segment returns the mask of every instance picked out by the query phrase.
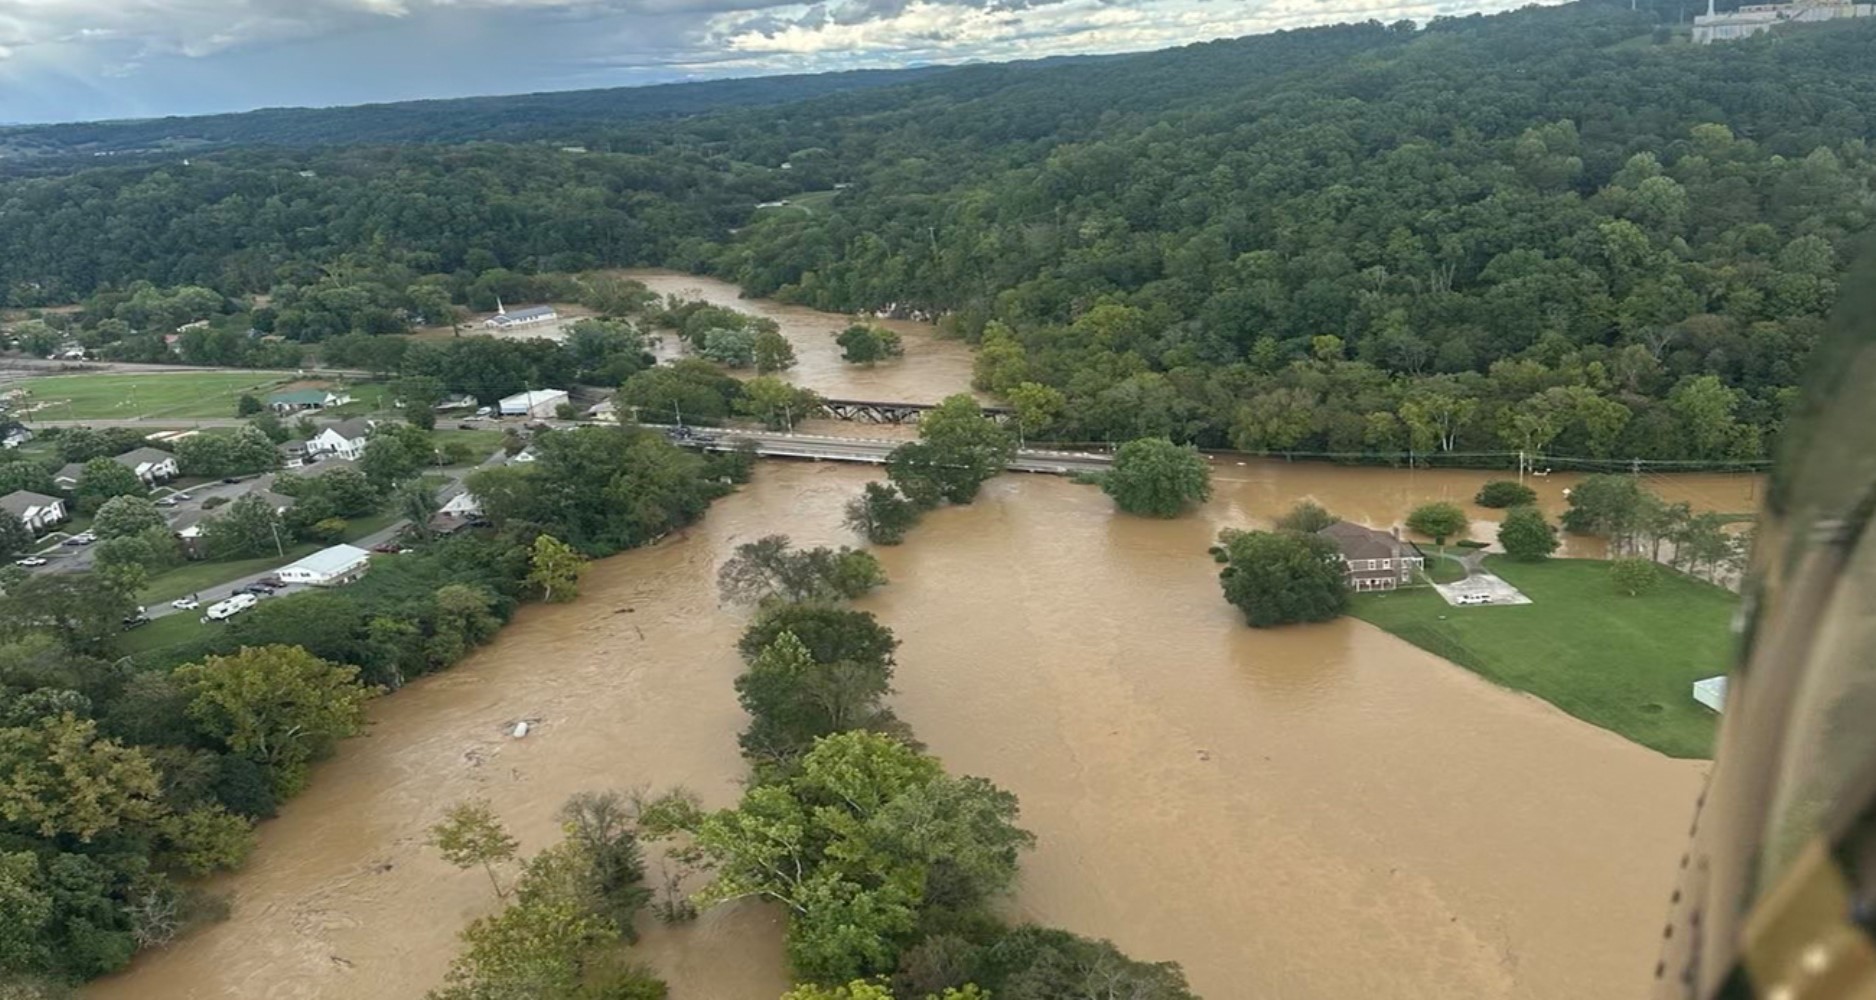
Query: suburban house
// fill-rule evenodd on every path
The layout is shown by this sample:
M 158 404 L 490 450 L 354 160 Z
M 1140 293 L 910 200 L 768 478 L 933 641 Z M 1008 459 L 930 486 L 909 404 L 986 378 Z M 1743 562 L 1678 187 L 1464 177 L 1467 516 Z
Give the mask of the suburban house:
M 612 399 L 608 398 L 599 402 L 587 410 L 585 415 L 590 420 L 601 423 L 612 424 L 619 423 L 615 405 Z
M 225 504 L 209 509 L 194 507 L 179 512 L 167 522 L 171 532 L 181 539 L 193 554 L 206 525 L 228 510 L 231 504 Z M 295 498 L 275 493 L 266 487 L 272 484 L 271 476 L 260 479 L 252 480 L 243 496 L 255 496 L 266 502 L 276 515 L 282 515 L 296 503 Z
M 162 341 L 166 347 L 170 352 L 180 354 L 182 350 L 182 337 L 180 333 L 174 333 L 163 335 Z
M 434 534 L 449 535 L 461 530 L 482 514 L 481 503 L 459 481 L 445 488 L 438 496 L 441 505 L 429 522 L 429 528 Z
M 459 482 L 451 485 L 437 496 L 441 503 L 438 514 L 462 517 L 479 516 L 482 512 L 480 501 Z
M 5 433 L 4 437 L 0 439 L 0 445 L 8 449 L 14 449 L 33 440 L 33 433 L 28 429 L 22 426 L 16 426 Z
M 485 327 L 493 330 L 504 331 L 551 322 L 559 318 L 557 310 L 551 306 L 538 306 L 509 312 L 498 300 L 498 313 L 483 322 Z
M 54 483 L 58 488 L 68 491 L 75 489 L 77 483 L 83 472 L 84 463 L 73 462 L 61 467 L 53 476 Z
M 361 577 L 369 567 L 370 555 L 366 550 L 351 545 L 339 544 L 322 550 L 278 570 L 276 574 L 286 584 L 304 584 L 316 586 L 332 586 L 348 583 Z
M 310 388 L 282 392 L 269 395 L 267 405 L 279 413 L 308 410 L 317 410 L 346 404 L 352 401 L 352 397 L 341 390 L 333 390 Z
M 364 452 L 373 423 L 365 418 L 354 418 L 327 425 L 317 434 L 305 442 L 306 457 L 331 456 L 352 460 L 356 459 Z
M 277 445 L 276 449 L 281 458 L 282 468 L 298 468 L 306 462 L 308 455 L 307 443 L 302 441 L 291 441 Z
M 179 471 L 175 456 L 171 453 L 148 447 L 140 447 L 114 457 L 113 461 L 131 470 L 148 486 L 177 477 Z
M 1343 521 L 1338 521 L 1317 533 L 1336 543 L 1341 553 L 1348 585 L 1354 591 L 1390 590 L 1413 583 L 1415 573 L 1423 568 L 1424 560 L 1416 548 L 1401 539 L 1397 532 L 1382 531 Z
M 67 518 L 63 500 L 34 492 L 21 490 L 12 492 L 0 497 L 0 508 L 18 518 L 33 535 L 42 534 Z
M 559 405 L 569 402 L 569 393 L 563 390 L 532 390 L 507 397 L 500 401 L 498 411 L 501 416 L 526 416 L 542 418 L 550 418 L 556 415 Z

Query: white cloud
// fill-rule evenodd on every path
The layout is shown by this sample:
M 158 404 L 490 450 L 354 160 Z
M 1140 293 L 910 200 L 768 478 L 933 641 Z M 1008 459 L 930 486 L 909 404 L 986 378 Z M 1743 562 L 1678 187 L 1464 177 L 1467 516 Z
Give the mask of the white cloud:
M 811 0 L 783 3 L 776 0 L 0 0 L 0 120 L 58 120 L 236 109 L 271 104 L 320 104 L 646 83 L 674 79 L 1142 50 L 1300 26 L 1370 19 L 1386 21 L 1513 6 L 1518 0 Z M 511 58 L 516 43 L 526 42 L 528 59 Z

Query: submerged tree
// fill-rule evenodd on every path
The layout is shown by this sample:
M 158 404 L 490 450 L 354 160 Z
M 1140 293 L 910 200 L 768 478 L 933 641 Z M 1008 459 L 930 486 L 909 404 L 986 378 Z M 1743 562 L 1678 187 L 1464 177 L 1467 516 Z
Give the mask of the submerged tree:
M 1164 438 L 1147 438 L 1128 442 L 1118 450 L 1111 469 L 1101 475 L 1101 488 L 1127 513 L 1170 519 L 1211 497 L 1210 466 L 1196 448 L 1176 445 Z
M 1228 530 L 1220 537 L 1228 565 L 1219 574 L 1226 599 L 1242 611 L 1252 627 L 1267 627 L 1291 623 L 1327 621 L 1346 611 L 1348 592 L 1340 550 L 1333 541 L 1316 534 Z
M 774 601 L 789 602 L 850 600 L 886 583 L 883 569 L 871 554 L 844 547 L 837 550 L 822 547 L 799 551 L 792 550 L 790 539 L 782 535 L 770 535 L 738 547 L 735 553 L 719 570 L 718 585 L 721 597 L 727 603 L 756 605 Z

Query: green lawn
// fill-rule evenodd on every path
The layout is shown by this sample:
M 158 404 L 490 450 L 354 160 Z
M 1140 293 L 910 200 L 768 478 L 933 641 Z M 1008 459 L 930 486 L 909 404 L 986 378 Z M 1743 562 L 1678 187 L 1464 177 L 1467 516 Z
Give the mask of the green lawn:
M 117 650 L 120 655 L 134 655 L 177 645 L 195 639 L 202 629 L 222 627 L 223 623 L 200 623 L 202 611 L 192 612 L 179 612 L 154 620 L 149 624 L 124 633 L 117 641 Z
M 281 375 L 257 372 L 189 372 L 50 376 L 30 379 L 18 384 L 29 392 L 34 403 L 43 404 L 31 417 L 50 420 L 89 419 L 234 418 L 238 397 L 245 392 L 261 396 L 284 379 Z
M 500 430 L 481 429 L 463 430 L 454 428 L 444 429 L 440 426 L 431 433 L 434 445 L 440 448 L 452 442 L 458 441 L 466 443 L 475 451 L 476 457 L 475 461 L 479 462 L 503 445 L 504 433 Z
M 1493 556 L 1487 566 L 1530 596 L 1533 605 L 1453 608 L 1429 588 L 1355 597 L 1352 614 L 1495 682 L 1535 694 L 1571 714 L 1674 757 L 1708 757 L 1712 751 L 1718 716 L 1691 699 L 1693 681 L 1727 671 L 1735 644 L 1729 623 L 1739 600 L 1732 592 L 1665 570 L 1659 587 L 1636 599 L 1618 596 L 1609 582 L 1606 561 L 1556 559 L 1530 565 Z

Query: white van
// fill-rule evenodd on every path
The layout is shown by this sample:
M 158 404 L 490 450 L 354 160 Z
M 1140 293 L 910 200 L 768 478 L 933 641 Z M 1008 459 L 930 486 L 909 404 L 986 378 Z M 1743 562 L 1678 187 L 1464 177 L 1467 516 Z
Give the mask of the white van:
M 1488 593 L 1461 593 L 1457 598 L 1457 604 L 1464 606 L 1475 605 L 1488 605 L 1492 603 L 1492 598 Z
M 213 605 L 206 611 L 206 618 L 213 620 L 223 620 L 255 606 L 258 602 L 258 598 L 252 594 L 238 594 Z

